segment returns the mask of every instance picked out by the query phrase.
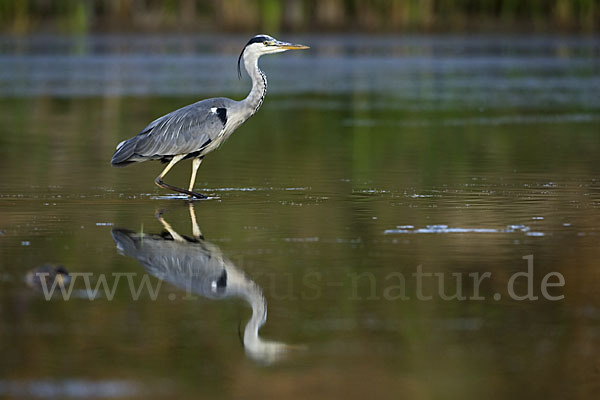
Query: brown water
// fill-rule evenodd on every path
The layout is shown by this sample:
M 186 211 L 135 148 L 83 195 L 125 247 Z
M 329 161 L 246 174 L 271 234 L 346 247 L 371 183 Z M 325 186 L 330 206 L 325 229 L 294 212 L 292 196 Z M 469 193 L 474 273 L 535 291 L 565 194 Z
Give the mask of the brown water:
M 600 115 L 598 46 L 595 38 L 424 38 L 304 37 L 297 40 L 314 46 L 311 54 L 274 56 L 263 63 L 271 90 L 260 112 L 239 129 L 221 149 L 205 158 L 195 188 L 211 197 L 191 204 L 152 184 L 161 164 L 145 163 L 118 170 L 108 166 L 115 144 L 139 131 L 148 121 L 197 99 L 218 94 L 241 98 L 248 82 L 235 82 L 235 56 L 242 38 L 228 37 L 226 50 L 215 50 L 211 38 L 90 38 L 83 40 L 32 37 L 27 39 L 2 38 L 0 84 L 0 351 L 0 398 L 366 398 L 596 398 L 600 390 L 600 270 L 598 265 L 600 237 Z M 24 283 L 27 272 L 46 263 L 61 264 L 72 274 L 73 293 L 67 301 L 58 292 L 49 299 Z M 177 166 L 165 181 L 185 187 L 189 178 L 190 162 Z M 265 299 L 269 313 L 257 337 L 252 335 L 252 308 L 260 318 Z M 538 300 L 518 300 L 528 289 L 527 277 L 513 274 L 528 271 L 528 259 L 532 264 L 532 294 Z M 143 289 L 135 301 L 127 276 L 137 288 L 145 278 L 157 295 Z M 114 293 L 92 289 L 105 278 Z M 192 215 L 203 235 L 194 240 Z M 548 283 L 565 283 L 542 292 L 545 275 Z M 465 300 L 446 298 L 460 290 Z M 488 273 L 477 289 L 473 279 Z M 439 275 L 416 278 L 418 271 Z

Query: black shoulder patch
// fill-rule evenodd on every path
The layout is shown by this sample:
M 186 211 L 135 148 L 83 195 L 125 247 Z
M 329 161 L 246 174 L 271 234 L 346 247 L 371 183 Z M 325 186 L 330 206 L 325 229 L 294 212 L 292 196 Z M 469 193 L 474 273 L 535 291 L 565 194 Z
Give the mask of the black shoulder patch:
M 217 108 L 216 112 L 223 125 L 225 125 L 227 121 L 227 109 L 225 108 Z
M 218 279 L 216 283 L 218 289 L 223 290 L 227 285 L 227 273 L 225 269 L 223 269 L 223 271 L 221 275 Z

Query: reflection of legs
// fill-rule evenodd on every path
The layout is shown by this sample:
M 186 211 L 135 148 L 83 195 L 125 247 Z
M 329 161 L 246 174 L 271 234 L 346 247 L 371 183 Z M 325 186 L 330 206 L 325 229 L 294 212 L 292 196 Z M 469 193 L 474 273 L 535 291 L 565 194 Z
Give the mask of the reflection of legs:
M 194 158 L 192 162 L 192 170 L 190 182 L 188 190 L 191 192 L 193 189 L 196 178 L 196 174 L 199 167 L 202 161 L 202 158 Z
M 190 217 L 192 222 L 192 229 L 194 238 L 199 239 L 204 239 L 204 238 L 199 228 L 194 210 L 194 207 L 192 203 L 190 203 L 189 206 Z
M 160 221 L 163 226 L 169 233 L 173 238 L 173 240 L 180 242 L 185 242 L 186 240 L 173 229 L 168 222 L 166 222 L 162 216 L 162 212 L 157 212 L 156 215 L 157 219 Z
M 205 198 L 205 196 L 199 193 L 194 192 L 190 190 L 186 190 L 163 182 L 162 178 L 167 174 L 174 165 L 185 157 L 185 155 L 178 155 L 173 157 L 173 158 L 159 176 L 155 180 L 155 184 L 160 187 L 171 190 L 191 196 L 199 198 Z

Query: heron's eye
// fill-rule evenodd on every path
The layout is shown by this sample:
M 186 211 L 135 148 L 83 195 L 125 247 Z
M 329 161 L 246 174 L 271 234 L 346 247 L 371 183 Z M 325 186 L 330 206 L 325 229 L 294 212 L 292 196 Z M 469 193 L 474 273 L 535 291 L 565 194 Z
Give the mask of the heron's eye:
M 262 43 L 266 46 L 272 46 L 273 44 L 273 42 L 271 41 L 265 41 Z

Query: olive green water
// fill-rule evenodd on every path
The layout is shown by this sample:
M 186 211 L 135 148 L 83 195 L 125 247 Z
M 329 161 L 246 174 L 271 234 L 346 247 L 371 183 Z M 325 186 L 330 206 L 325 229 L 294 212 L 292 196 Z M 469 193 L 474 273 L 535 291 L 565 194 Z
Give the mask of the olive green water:
M 178 68 L 196 74 L 195 59 L 175 58 L 172 75 L 156 72 L 169 91 L 127 92 L 137 82 L 124 71 L 147 60 L 113 55 L 124 79 L 113 93 L 94 86 L 97 74 L 70 63 L 72 84 L 60 82 L 63 60 L 46 59 L 33 40 L 20 47 L 5 38 L 0 113 L 0 398 L 406 398 L 415 399 L 480 398 L 596 398 L 599 392 L 600 298 L 599 291 L 600 153 L 597 45 L 587 39 L 463 39 L 419 38 L 395 44 L 393 38 L 351 40 L 307 38 L 313 54 L 263 62 L 272 89 L 261 110 L 200 166 L 196 189 L 211 197 L 191 204 L 152 184 L 162 167 L 157 161 L 115 170 L 108 165 L 115 146 L 158 116 L 203 97 L 221 94 L 242 98 L 245 83 L 224 81 L 225 94 L 210 84 L 234 77 L 235 50 L 214 57 L 229 69 L 191 84 L 198 96 L 187 93 Z M 71 273 L 88 273 L 93 286 L 104 276 L 112 286 L 116 274 L 129 273 L 136 286 L 147 275 L 152 288 L 161 283 L 155 300 L 145 289 L 135 301 L 125 278 L 118 282 L 112 301 L 102 287 L 92 302 L 81 278 L 74 279 L 74 295 L 66 301 L 58 293 L 50 299 L 24 283 L 27 272 L 46 263 L 62 264 Z M 186 290 L 186 273 L 156 267 L 160 255 L 179 262 L 202 279 L 207 262 L 196 255 L 184 263 L 183 256 L 198 248 L 227 270 L 227 283 L 209 279 L 205 291 Z M 237 275 L 243 288 L 257 288 L 267 301 L 268 314 L 257 345 L 243 336 L 252 313 L 249 298 L 233 293 Z M 137 250 L 149 249 L 151 241 L 179 245 L 172 251 L 164 249 L 145 265 L 117 245 L 113 236 L 123 228 L 142 240 Z M 513 274 L 527 271 L 529 254 L 533 257 L 533 300 L 519 300 L 508 291 Z M 191 163 L 185 161 L 166 177 L 167 182 L 187 187 Z M 564 277 L 564 285 L 549 288 L 546 297 L 540 288 L 549 273 Z M 176 234 L 193 237 L 191 210 L 204 238 L 176 241 Z M 514 294 L 522 297 L 528 289 L 525 276 L 514 280 Z M 142 87 L 152 87 L 153 71 L 140 77 Z M 471 274 L 485 275 L 476 295 Z M 149 61 L 164 60 L 169 70 L 169 57 L 159 50 Z M 18 68 L 27 58 L 47 66 Z M 200 44 L 180 53 L 205 54 Z M 460 290 L 466 300 L 446 298 Z M 88 68 L 103 68 L 92 57 Z M 414 277 L 418 270 L 437 276 Z M 112 77 L 99 82 L 111 86 Z

